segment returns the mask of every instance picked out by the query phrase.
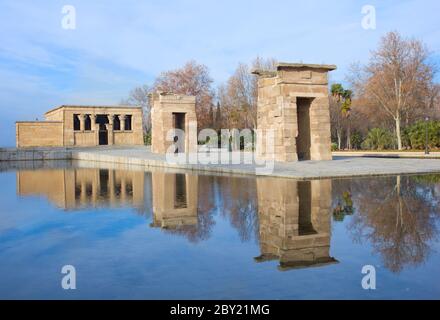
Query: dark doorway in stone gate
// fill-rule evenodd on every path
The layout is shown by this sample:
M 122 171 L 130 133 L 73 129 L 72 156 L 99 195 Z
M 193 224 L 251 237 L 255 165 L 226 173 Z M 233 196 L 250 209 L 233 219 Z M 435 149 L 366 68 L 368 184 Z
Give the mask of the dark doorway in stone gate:
M 298 135 L 296 141 L 298 160 L 311 160 L 311 154 L 310 150 L 311 146 L 311 138 L 310 115 L 310 111 L 311 103 L 313 99 L 309 98 L 297 98 L 297 113 Z

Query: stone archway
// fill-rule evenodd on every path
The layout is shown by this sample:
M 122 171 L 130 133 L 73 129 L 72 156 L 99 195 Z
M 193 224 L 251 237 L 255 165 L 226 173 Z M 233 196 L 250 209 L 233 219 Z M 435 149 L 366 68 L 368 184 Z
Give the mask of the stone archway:
M 333 65 L 328 65 L 285 63 L 279 63 L 274 71 L 254 70 L 254 74 L 258 75 L 258 114 L 257 127 L 258 131 L 257 142 L 257 158 L 285 162 L 301 160 L 332 160 L 331 143 L 328 86 L 328 72 L 337 68 Z M 267 139 L 271 130 L 274 135 L 273 142 Z
M 196 98 L 193 96 L 178 95 L 170 93 L 158 92 L 150 95 L 152 102 L 151 116 L 152 124 L 152 142 L 151 149 L 153 153 L 164 154 L 172 150 L 173 145 L 176 152 L 183 153 L 193 153 L 197 151 L 197 121 L 195 109 Z M 176 131 L 177 128 L 180 132 Z

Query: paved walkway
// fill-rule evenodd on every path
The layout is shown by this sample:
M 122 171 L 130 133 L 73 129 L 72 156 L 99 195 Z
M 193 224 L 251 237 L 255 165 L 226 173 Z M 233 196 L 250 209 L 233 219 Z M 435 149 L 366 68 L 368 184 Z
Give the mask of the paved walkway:
M 337 151 L 331 153 L 335 156 L 342 157 L 362 157 L 385 158 L 423 158 L 436 159 L 440 159 L 440 152 L 430 152 L 427 156 L 424 151 Z
M 152 166 L 207 171 L 221 173 L 229 173 L 251 175 L 262 175 L 267 174 L 271 176 L 295 178 L 296 179 L 316 179 L 342 177 L 363 176 L 404 174 L 429 173 L 440 173 L 440 159 L 379 158 L 363 157 L 347 157 L 345 154 L 343 157 L 335 156 L 333 161 L 307 161 L 287 163 L 275 163 L 272 171 L 262 173 L 261 166 L 254 164 L 237 164 L 233 165 L 211 164 L 177 164 L 167 162 L 165 156 L 151 153 L 149 147 L 108 147 L 106 148 L 87 148 L 72 150 L 73 158 L 77 160 L 108 162 L 117 163 L 132 166 L 142 166 L 147 167 Z

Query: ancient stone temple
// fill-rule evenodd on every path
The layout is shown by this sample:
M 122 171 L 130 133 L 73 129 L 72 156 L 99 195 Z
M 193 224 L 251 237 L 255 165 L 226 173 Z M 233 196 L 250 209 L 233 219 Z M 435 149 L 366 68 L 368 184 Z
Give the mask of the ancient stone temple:
M 328 88 L 328 72 L 337 68 L 333 65 L 324 65 L 293 63 L 279 63 L 274 71 L 255 70 L 253 73 L 258 75 L 258 104 L 257 129 L 261 130 L 262 134 L 258 136 L 256 152 L 259 159 L 273 159 L 277 161 L 318 160 L 332 160 Z M 268 130 L 273 130 L 274 139 L 267 142 Z
M 152 127 L 152 139 L 151 150 L 155 153 L 165 154 L 172 147 L 172 151 L 178 153 L 183 153 L 196 152 L 197 148 L 197 122 L 195 108 L 195 96 L 178 95 L 170 93 L 158 92 L 150 95 L 152 103 L 151 115 Z M 184 134 L 180 136 L 179 132 Z M 178 132 L 176 129 L 180 129 Z
M 338 261 L 329 255 L 331 235 L 331 180 L 298 181 L 284 178 L 271 178 L 263 177 L 257 179 L 257 184 L 260 245 L 261 255 L 255 259 L 260 262 L 275 259 L 279 260 L 279 268 L 282 270 L 330 264 Z
M 156 227 L 170 229 L 174 229 L 189 226 L 197 226 L 198 220 L 198 176 L 191 174 L 156 172 L 152 172 L 152 186 L 153 220 L 152 227 Z
M 16 122 L 16 147 L 46 147 L 69 146 L 87 146 L 110 145 L 143 145 L 142 112 L 141 107 L 125 106 L 81 106 L 63 105 L 45 113 L 45 121 L 22 121 Z

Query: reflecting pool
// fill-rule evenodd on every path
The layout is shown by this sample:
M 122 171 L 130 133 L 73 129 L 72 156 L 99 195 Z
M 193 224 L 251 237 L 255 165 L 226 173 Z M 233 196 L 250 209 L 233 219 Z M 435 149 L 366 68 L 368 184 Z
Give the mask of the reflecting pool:
M 439 267 L 440 175 L 398 176 L 348 179 L 300 181 L 280 178 L 214 175 L 152 168 L 147 171 L 97 167 L 92 163 L 54 163 L 24 163 L 10 167 L 3 165 L 0 177 L 2 187 L 0 217 L 0 298 L 59 299 L 97 298 L 116 299 L 403 299 L 440 299 L 440 282 L 436 275 Z M 61 285 L 64 275 L 60 272 L 64 265 L 74 266 L 76 273 L 76 290 L 64 290 Z M 362 286 L 362 267 L 372 265 L 376 271 L 376 290 L 365 290 Z

